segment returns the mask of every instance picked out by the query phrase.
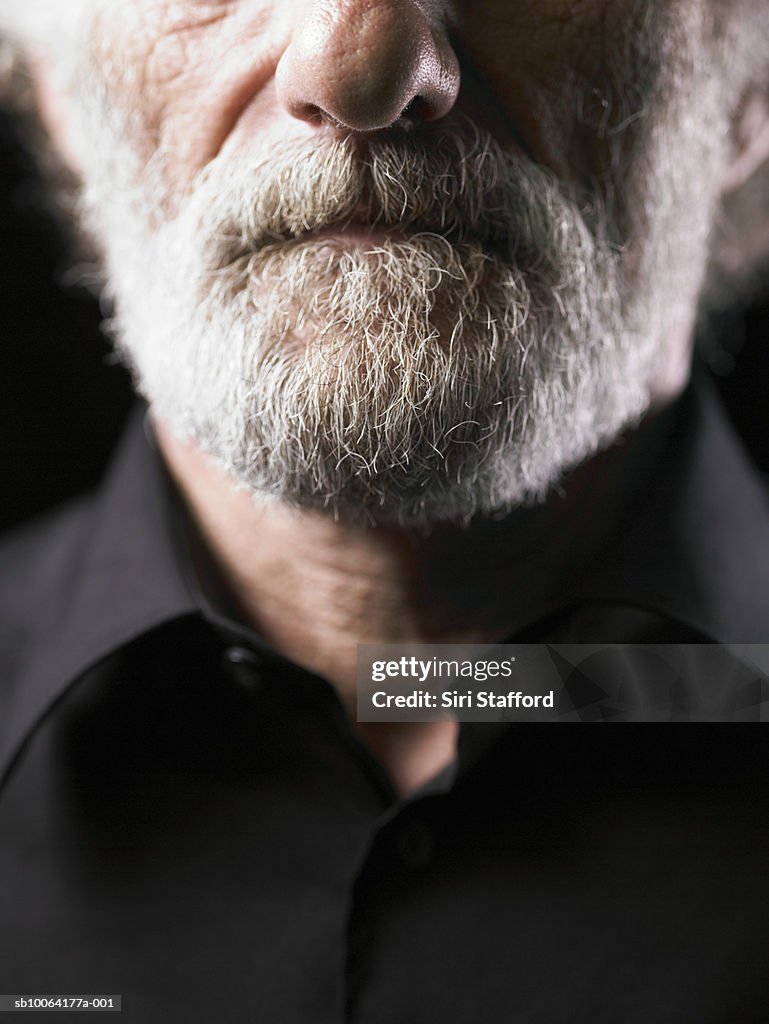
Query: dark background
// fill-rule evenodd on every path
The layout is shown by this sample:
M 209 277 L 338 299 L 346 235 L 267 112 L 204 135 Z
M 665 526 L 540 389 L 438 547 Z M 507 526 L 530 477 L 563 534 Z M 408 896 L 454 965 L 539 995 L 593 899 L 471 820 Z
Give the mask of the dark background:
M 72 256 L 42 201 L 43 192 L 32 163 L 20 146 L 14 121 L 0 112 L 0 459 L 0 530 L 83 490 L 97 480 L 133 399 L 127 375 L 111 358 L 109 346 L 101 334 L 98 302 L 81 287 L 73 286 Z M 705 355 L 733 419 L 761 469 L 769 474 L 769 301 L 721 314 L 708 333 Z

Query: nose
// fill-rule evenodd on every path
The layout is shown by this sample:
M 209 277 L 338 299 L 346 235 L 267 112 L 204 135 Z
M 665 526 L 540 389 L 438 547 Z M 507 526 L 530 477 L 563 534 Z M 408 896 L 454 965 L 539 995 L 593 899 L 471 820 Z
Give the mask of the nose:
M 276 85 L 280 101 L 294 117 L 310 122 L 326 123 L 359 132 L 371 132 L 389 127 L 408 111 L 408 116 L 427 121 L 442 118 L 453 108 L 459 90 L 460 74 L 458 61 L 443 25 L 426 15 L 419 5 L 424 0 L 308 0 L 276 70 Z

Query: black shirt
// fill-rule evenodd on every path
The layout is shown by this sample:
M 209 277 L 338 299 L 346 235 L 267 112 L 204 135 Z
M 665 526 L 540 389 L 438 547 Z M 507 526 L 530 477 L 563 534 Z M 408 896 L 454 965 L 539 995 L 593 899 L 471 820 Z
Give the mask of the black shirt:
M 407 799 L 398 799 L 385 773 L 357 738 L 331 686 L 268 649 L 249 629 L 201 595 L 163 468 L 137 417 L 99 493 L 8 538 L 0 559 L 0 993 L 122 993 L 124 1020 L 146 1024 L 262 1021 L 279 1024 L 454 1022 L 492 1024 L 765 1024 L 769 1016 L 769 783 L 766 740 L 761 725 L 626 726 L 609 731 L 554 725 L 464 725 L 456 764 Z M 563 587 L 560 606 L 542 602 L 520 626 L 518 637 L 592 642 L 655 639 L 757 644 L 769 640 L 769 517 L 766 498 L 711 397 L 693 388 L 670 416 L 648 472 L 630 496 L 599 559 Z

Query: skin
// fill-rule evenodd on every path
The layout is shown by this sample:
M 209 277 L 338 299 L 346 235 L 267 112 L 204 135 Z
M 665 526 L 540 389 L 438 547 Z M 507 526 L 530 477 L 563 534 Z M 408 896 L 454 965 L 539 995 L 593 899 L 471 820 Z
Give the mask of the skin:
M 709 0 L 650 0 L 642 4 L 613 0 L 345 0 L 141 0 L 121 5 L 99 0 L 89 40 L 96 58 L 109 63 L 112 100 L 119 107 L 131 106 L 130 132 L 135 149 L 146 162 L 161 152 L 168 193 L 181 197 L 211 160 L 245 154 L 260 158 L 279 140 L 309 144 L 334 131 L 364 137 L 385 130 L 402 116 L 450 129 L 457 117 L 469 114 L 507 147 L 518 147 L 564 180 L 577 184 L 601 180 L 606 158 L 596 125 L 628 114 L 612 106 L 608 63 L 622 53 L 631 22 L 642 9 L 653 28 L 662 14 L 702 32 Z M 547 566 L 554 587 L 573 551 L 572 536 L 586 551 L 600 543 L 600 526 L 588 527 L 574 512 L 586 487 L 595 487 L 607 465 L 600 458 L 577 473 L 545 512 L 547 528 L 530 515 L 468 530 L 437 529 L 428 534 L 357 526 L 250 500 L 193 446 L 181 443 L 158 421 L 159 446 L 246 616 L 279 651 L 333 681 L 354 718 L 355 654 L 357 643 L 487 641 L 501 637 L 523 616 L 530 597 L 532 556 L 557 534 Z M 402 793 L 420 784 L 453 756 L 457 732 L 454 722 L 428 726 L 357 726 Z M 656 398 L 661 406 L 679 392 L 687 376 L 691 320 L 671 335 L 668 364 L 661 366 Z M 54 96 L 43 70 L 38 81 L 54 132 L 77 162 L 77 142 L 67 136 L 66 97 Z M 734 163 L 747 159 L 742 145 Z
M 140 114 L 135 123 L 135 142 L 148 159 L 159 149 L 167 153 L 169 184 L 182 191 L 220 150 L 264 153 L 276 139 L 306 141 L 337 126 L 360 133 L 384 130 L 412 103 L 420 121 L 446 121 L 467 112 L 508 145 L 519 145 L 566 181 L 588 173 L 595 139 L 581 147 L 575 143 L 575 113 L 579 91 L 601 83 L 606 67 L 606 53 L 619 48 L 636 5 L 609 0 L 548 0 L 513 4 L 506 0 L 303 0 L 280 4 L 270 0 L 243 2 L 142 0 L 115 11 L 113 4 L 98 4 L 91 41 L 99 59 L 110 63 L 113 93 L 119 106 L 127 95 Z M 694 6 L 696 22 L 708 0 L 675 0 L 666 7 Z M 660 2 L 652 0 L 644 6 L 655 15 Z

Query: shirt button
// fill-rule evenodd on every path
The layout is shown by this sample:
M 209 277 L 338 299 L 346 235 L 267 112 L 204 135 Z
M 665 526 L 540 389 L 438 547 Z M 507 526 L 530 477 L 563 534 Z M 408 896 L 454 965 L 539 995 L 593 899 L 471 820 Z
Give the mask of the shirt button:
M 222 656 L 222 664 L 224 671 L 244 689 L 250 692 L 255 692 L 260 688 L 262 679 L 260 670 L 261 666 L 261 659 L 256 653 L 246 647 L 234 646 L 226 649 Z
M 397 846 L 400 857 L 407 866 L 416 869 L 425 867 L 431 862 L 435 854 L 435 840 L 432 829 L 422 820 L 414 819 L 403 826 L 398 835 Z

